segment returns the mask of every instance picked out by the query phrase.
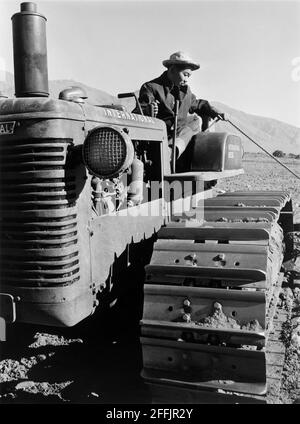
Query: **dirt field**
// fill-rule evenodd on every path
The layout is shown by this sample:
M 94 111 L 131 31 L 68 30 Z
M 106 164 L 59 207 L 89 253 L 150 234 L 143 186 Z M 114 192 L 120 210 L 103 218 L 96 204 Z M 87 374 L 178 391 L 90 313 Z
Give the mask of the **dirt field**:
M 295 177 L 270 157 L 263 153 L 245 153 L 243 160 L 243 166 L 245 173 L 237 177 L 231 178 L 224 180 L 220 180 L 217 185 L 218 188 L 228 191 L 245 190 L 282 190 L 290 192 L 295 210 L 300 207 L 300 180 Z M 292 171 L 300 176 L 300 159 L 288 159 L 284 158 L 279 160 L 285 165 L 289 167 Z
M 74 329 L 51 331 L 45 329 L 22 326 L 8 332 L 8 338 L 12 337 L 2 350 L 2 357 L 0 363 L 0 403 L 63 403 L 67 402 L 78 403 L 148 403 L 150 399 L 149 393 L 142 384 L 139 375 L 141 367 L 141 350 L 136 336 L 125 333 L 116 344 L 109 331 L 113 324 L 115 329 L 122 324 L 123 316 L 113 323 L 109 313 L 104 314 L 105 318 L 101 327 L 97 323 L 98 318 L 96 314 L 88 324 L 84 323 Z M 290 191 L 298 217 L 300 208 L 300 185 L 298 180 L 270 159 L 260 154 L 246 154 L 244 160 L 245 175 L 219 182 L 216 188 L 222 190 L 285 190 Z M 300 344 L 300 328 L 299 324 L 300 308 L 300 289 L 290 286 L 287 281 L 281 297 L 288 314 L 289 319 L 285 326 L 283 335 L 286 348 L 286 359 L 283 374 L 282 388 L 279 403 L 300 403 L 300 394 L 299 390 L 300 372 L 299 368 Z M 300 265 L 299 261 L 300 243 L 299 233 L 295 235 L 295 261 L 287 266 L 289 274 L 300 279 Z M 284 160 L 284 163 L 300 174 L 300 160 Z M 88 325 L 90 331 L 85 331 Z

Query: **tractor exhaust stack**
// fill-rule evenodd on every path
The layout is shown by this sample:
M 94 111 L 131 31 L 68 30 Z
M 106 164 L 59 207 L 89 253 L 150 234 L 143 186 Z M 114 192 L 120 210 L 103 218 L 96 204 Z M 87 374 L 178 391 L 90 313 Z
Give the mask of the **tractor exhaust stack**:
M 47 58 L 46 31 L 46 18 L 37 12 L 37 7 L 35 3 L 31 2 L 21 3 L 21 10 L 12 16 L 14 63 L 15 97 L 49 97 Z

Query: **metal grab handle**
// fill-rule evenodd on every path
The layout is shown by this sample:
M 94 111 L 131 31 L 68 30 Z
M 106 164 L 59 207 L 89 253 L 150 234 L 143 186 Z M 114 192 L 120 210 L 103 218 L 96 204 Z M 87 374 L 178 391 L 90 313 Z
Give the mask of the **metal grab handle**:
M 137 109 L 138 107 L 139 114 L 144 115 L 139 101 L 138 98 L 134 92 L 131 92 L 127 93 L 120 93 L 116 96 L 119 98 L 124 98 L 133 97 L 135 98 Z

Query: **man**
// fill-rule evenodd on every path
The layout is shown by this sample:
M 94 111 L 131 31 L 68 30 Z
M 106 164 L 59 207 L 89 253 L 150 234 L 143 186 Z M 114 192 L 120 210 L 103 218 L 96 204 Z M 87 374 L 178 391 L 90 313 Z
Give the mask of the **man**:
M 197 99 L 190 89 L 187 83 L 193 71 L 199 69 L 200 65 L 196 63 L 185 53 L 180 51 L 171 55 L 170 58 L 162 62 L 167 69 L 162 75 L 157 78 L 143 84 L 140 90 L 139 99 L 144 115 L 154 116 L 165 121 L 167 129 L 169 140 L 172 140 L 173 134 L 174 118 L 175 100 L 179 100 L 178 118 L 176 136 L 176 157 L 178 158 L 185 150 L 192 137 L 200 131 L 206 128 L 209 119 L 218 117 L 221 114 L 213 108 L 206 100 Z

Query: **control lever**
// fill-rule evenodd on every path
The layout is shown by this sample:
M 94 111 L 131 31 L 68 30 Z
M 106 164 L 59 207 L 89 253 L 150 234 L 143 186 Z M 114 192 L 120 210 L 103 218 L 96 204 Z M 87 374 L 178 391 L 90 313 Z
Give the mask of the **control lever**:
M 137 109 L 138 107 L 139 114 L 144 115 L 139 101 L 138 98 L 134 92 L 131 92 L 127 93 L 120 93 L 116 96 L 119 98 L 124 98 L 133 97 L 135 98 Z

